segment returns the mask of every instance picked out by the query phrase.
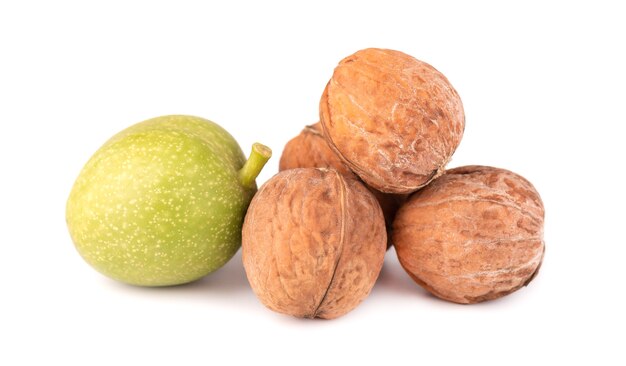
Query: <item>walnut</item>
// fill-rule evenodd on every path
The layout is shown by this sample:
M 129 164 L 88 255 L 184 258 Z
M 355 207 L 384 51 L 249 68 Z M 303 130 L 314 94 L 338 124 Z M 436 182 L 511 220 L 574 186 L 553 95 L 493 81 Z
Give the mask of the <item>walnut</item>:
M 306 126 L 299 135 L 289 141 L 286 145 L 281 156 L 279 166 L 280 171 L 297 168 L 333 168 L 348 178 L 359 179 L 329 146 L 324 137 L 319 122 L 312 125 Z M 382 209 L 387 229 L 388 244 L 391 245 L 391 231 L 393 220 L 398 209 L 409 195 L 393 194 L 381 192 L 365 184 L 365 185 L 376 198 Z
M 481 166 L 468 166 L 450 170 L 444 175 L 411 196 L 398 213 L 394 222 L 394 243 L 401 265 L 416 282 L 435 295 L 443 299 L 459 303 L 474 303 L 498 298 L 513 292 L 529 283 L 537 273 L 544 255 L 543 227 L 544 217 L 544 207 L 539 195 L 530 182 L 518 175 L 506 170 Z
M 312 125 L 306 126 L 299 135 L 290 140 L 285 146 L 279 162 L 279 171 L 297 168 L 332 168 L 349 178 L 359 179 L 350 169 L 328 145 L 325 139 L 319 122 Z
M 324 133 L 331 147 L 351 169 L 370 186 L 383 192 L 394 193 L 410 193 L 424 186 L 444 172 L 444 168 L 459 144 L 463 134 L 465 123 L 464 112 L 460 97 L 445 76 L 431 66 L 399 51 L 372 48 L 362 50 L 342 60 L 336 68 L 324 91 L 320 103 L 320 119 Z
M 277 174 L 262 186 L 251 202 L 243 226 L 242 251 L 243 263 L 252 289 L 263 304 L 272 310 L 298 317 L 331 319 L 341 316 L 356 307 L 370 292 L 380 272 L 385 252 L 386 236 L 382 212 L 373 195 L 358 181 L 346 178 L 335 170 L 304 168 L 287 170 Z

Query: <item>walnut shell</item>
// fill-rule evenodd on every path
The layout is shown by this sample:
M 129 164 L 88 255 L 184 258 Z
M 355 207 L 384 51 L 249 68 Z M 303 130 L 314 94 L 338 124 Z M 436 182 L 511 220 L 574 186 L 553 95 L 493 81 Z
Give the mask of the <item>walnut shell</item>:
M 499 298 L 527 285 L 535 276 L 543 259 L 544 251 L 543 231 L 544 207 L 539 195 L 531 183 L 519 175 L 503 169 L 480 166 L 467 166 L 450 170 L 426 187 L 412 195 L 399 211 L 394 222 L 394 243 L 400 263 L 416 282 L 435 295 L 443 299 L 459 303 L 474 303 Z
M 391 193 L 410 193 L 424 186 L 444 172 L 445 166 L 461 141 L 465 124 L 464 112 L 460 97 L 445 76 L 431 66 L 399 51 L 372 48 L 362 50 L 342 60 L 336 68 L 322 96 L 320 103 L 320 121 L 330 145 L 354 172 L 369 185 L 380 191 Z
M 312 125 L 306 126 L 299 135 L 290 140 L 285 146 L 279 162 L 279 171 L 298 168 L 332 168 L 350 178 L 359 179 L 328 145 L 325 139 L 319 122 Z
M 335 170 L 306 168 L 287 170 L 279 173 L 264 184 L 252 200 L 243 224 L 242 252 L 243 264 L 252 289 L 263 304 L 272 310 L 298 317 L 331 319 L 341 316 L 356 307 L 370 292 L 380 272 L 385 252 L 386 236 L 382 213 L 373 195 L 358 181 L 346 178 Z
M 290 140 L 286 145 L 281 156 L 279 164 L 279 171 L 298 168 L 333 168 L 348 178 L 359 179 L 330 147 L 324 138 L 319 122 L 312 125 L 306 126 L 299 135 Z M 388 239 L 388 245 L 392 244 L 390 234 L 394 217 L 397 211 L 409 195 L 393 194 L 381 192 L 367 185 L 365 186 L 373 193 L 380 205 L 384 216 L 387 229 Z

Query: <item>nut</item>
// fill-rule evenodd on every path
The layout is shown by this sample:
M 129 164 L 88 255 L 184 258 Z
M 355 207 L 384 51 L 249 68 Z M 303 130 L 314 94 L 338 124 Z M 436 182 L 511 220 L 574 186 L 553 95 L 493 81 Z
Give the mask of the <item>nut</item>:
M 462 103 L 459 96 L 445 76 L 431 66 L 399 51 L 369 48 L 360 51 L 340 61 L 325 89 L 320 102 L 320 121 L 330 146 L 363 181 L 378 190 L 390 193 L 410 193 L 424 186 L 443 173 L 445 166 L 456 149 L 463 135 L 465 120 Z
M 292 139 L 286 144 L 279 162 L 279 171 L 298 168 L 333 168 L 348 178 L 359 179 L 342 161 L 328 145 L 323 135 L 319 122 L 312 125 L 306 126 L 299 135 Z
M 530 182 L 518 175 L 506 170 L 481 166 L 468 166 L 450 170 L 425 188 L 413 194 L 399 211 L 394 222 L 394 243 L 400 263 L 412 278 L 423 287 L 440 298 L 459 303 L 474 303 L 499 298 L 527 285 L 535 276 L 543 259 L 544 251 L 543 231 L 544 207 L 539 195 Z
M 289 141 L 286 145 L 281 156 L 279 166 L 279 171 L 298 168 L 333 168 L 348 178 L 355 179 L 359 179 L 328 145 L 323 135 L 319 122 L 305 127 L 299 135 Z M 389 244 L 391 243 L 391 238 L 390 234 L 393 220 L 397 211 L 408 196 L 406 195 L 384 193 L 370 187 L 366 183 L 366 186 L 376 198 L 382 209 L 387 229 Z
M 358 181 L 346 178 L 334 170 L 305 168 L 288 170 L 279 173 L 264 184 L 252 200 L 243 225 L 242 252 L 243 263 L 252 289 L 263 304 L 272 310 L 298 317 L 331 319 L 341 316 L 356 307 L 370 292 L 380 272 L 385 252 L 386 236 L 382 213 L 373 195 Z

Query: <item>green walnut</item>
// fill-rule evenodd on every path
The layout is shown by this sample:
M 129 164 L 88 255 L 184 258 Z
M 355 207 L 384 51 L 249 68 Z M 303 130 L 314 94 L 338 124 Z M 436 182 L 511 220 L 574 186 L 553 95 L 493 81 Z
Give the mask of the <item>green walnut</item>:
M 234 255 L 241 245 L 241 229 L 246 210 L 257 189 L 255 179 L 271 155 L 271 149 L 254 143 L 250 157 L 247 161 L 237 142 L 225 129 L 210 121 L 193 116 L 173 115 L 151 119 L 132 126 L 114 136 L 95 153 L 83 168 L 72 189 L 66 206 L 66 219 L 71 237 L 80 255 L 92 266 L 104 275 L 129 284 L 147 286 L 164 286 L 182 284 L 196 280 L 221 267 Z

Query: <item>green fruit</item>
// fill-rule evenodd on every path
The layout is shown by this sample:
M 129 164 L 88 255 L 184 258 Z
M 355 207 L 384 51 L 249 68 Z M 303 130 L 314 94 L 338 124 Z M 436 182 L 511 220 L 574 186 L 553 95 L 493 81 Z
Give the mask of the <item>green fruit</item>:
M 254 143 L 250 159 L 246 160 L 239 146 L 232 136 L 217 124 L 198 117 L 174 115 L 154 118 L 135 125 L 117 134 L 104 144 L 85 165 L 74 185 L 67 202 L 66 217 L 70 235 L 80 255 L 98 271 L 114 279 L 131 284 L 147 286 L 164 286 L 186 283 L 200 278 L 224 265 L 236 252 L 241 244 L 241 230 L 244 216 L 251 199 L 257 189 L 255 179 L 272 153 L 268 148 Z

